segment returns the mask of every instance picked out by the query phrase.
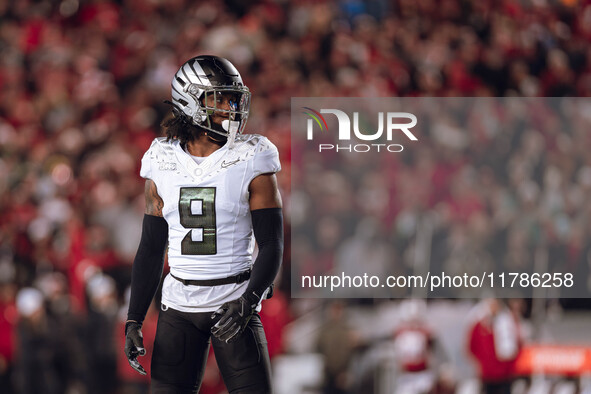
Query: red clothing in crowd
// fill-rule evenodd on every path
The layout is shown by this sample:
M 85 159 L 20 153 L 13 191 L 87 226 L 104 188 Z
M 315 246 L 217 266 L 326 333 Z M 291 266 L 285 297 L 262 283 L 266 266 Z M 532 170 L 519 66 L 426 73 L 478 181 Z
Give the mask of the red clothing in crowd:
M 283 331 L 285 326 L 289 321 L 289 306 L 285 297 L 282 293 L 275 289 L 275 293 L 272 298 L 263 302 L 263 307 L 260 313 L 261 320 L 265 328 L 265 333 L 268 345 L 269 355 L 271 359 L 275 356 L 283 352 Z
M 470 330 L 469 339 L 469 350 L 476 360 L 480 370 L 480 376 L 483 382 L 490 383 L 508 381 L 513 378 L 514 365 L 522 344 L 519 331 L 519 324 L 509 312 L 503 312 L 493 315 L 489 314 L 477 321 Z
M 478 321 L 474 326 L 470 334 L 470 350 L 476 359 L 479 365 L 482 380 L 491 382 L 498 381 L 502 381 L 512 376 L 514 360 L 499 360 L 495 352 L 494 336 L 492 326 L 482 321 Z
M 18 317 L 18 313 L 15 305 L 13 301 L 9 302 L 0 302 L 0 359 L 7 363 L 11 363 L 14 355 L 14 335 L 16 323 Z
M 400 327 L 395 334 L 395 345 L 401 364 L 401 369 L 405 372 L 420 372 L 429 369 L 429 358 L 432 351 L 433 342 L 433 338 L 430 332 L 426 328 L 416 324 L 408 324 Z

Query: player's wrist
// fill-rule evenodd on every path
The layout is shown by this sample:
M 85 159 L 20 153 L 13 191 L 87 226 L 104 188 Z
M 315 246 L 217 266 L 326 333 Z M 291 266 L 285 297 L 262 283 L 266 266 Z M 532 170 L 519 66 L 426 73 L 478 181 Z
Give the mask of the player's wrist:
M 137 313 L 129 312 L 128 310 L 126 322 L 136 322 L 142 325 L 145 318 L 146 313 Z
M 242 297 L 247 303 L 251 308 L 255 308 L 259 304 L 261 300 L 261 296 L 258 295 L 255 291 L 251 290 L 247 290 L 242 296 Z
M 130 329 L 140 330 L 142 327 L 142 323 L 134 320 L 127 320 L 125 324 L 125 335 L 127 336 L 128 333 Z

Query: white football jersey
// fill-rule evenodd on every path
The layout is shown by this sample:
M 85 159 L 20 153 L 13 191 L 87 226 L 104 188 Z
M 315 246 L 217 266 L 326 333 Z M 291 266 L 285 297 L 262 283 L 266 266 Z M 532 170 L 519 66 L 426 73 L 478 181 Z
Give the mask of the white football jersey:
M 224 278 L 236 275 L 249 269 L 253 262 L 254 241 L 249 204 L 249 184 L 257 175 L 279 172 L 280 166 L 277 148 L 265 137 L 254 134 L 238 135 L 232 149 L 225 145 L 208 156 L 199 165 L 180 145 L 178 140 L 166 141 L 166 137 L 156 138 L 142 159 L 140 176 L 153 181 L 164 204 L 162 213 L 169 226 L 168 251 L 168 261 L 171 273 L 179 278 L 200 280 Z M 217 286 L 187 286 L 168 275 L 163 283 L 162 302 L 165 307 L 188 312 L 201 312 L 214 311 L 225 302 L 238 298 L 246 288 L 248 281 L 242 283 Z

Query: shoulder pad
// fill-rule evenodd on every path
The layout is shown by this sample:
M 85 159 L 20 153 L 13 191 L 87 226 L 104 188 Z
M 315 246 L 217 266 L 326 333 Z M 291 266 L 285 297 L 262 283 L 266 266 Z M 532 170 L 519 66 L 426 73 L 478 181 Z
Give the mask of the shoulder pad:
M 267 137 L 257 134 L 242 134 L 237 136 L 235 141 L 235 145 L 233 149 L 240 155 L 248 152 L 252 155 L 261 152 L 271 149 L 276 149 L 275 145 L 271 143 Z
M 173 145 L 176 141 L 177 144 L 179 142 L 176 140 L 167 141 L 165 137 L 158 137 L 153 140 L 151 145 L 148 151 L 153 159 L 160 155 L 168 155 L 173 154 Z
M 173 147 L 175 143 L 180 143 L 176 140 L 166 141 L 166 137 L 158 137 L 153 140 L 151 145 L 142 158 L 142 167 L 140 171 L 140 175 L 145 178 L 149 178 L 153 180 L 158 177 L 157 172 L 159 171 L 176 169 L 175 157 Z
M 274 173 L 280 171 L 281 168 L 278 151 L 275 145 L 266 137 L 256 134 L 246 135 L 245 144 L 249 146 L 249 160 L 252 160 L 252 168 L 253 170 L 252 177 L 265 173 Z
M 173 160 L 177 160 L 176 159 L 173 148 L 175 144 L 179 144 L 179 140 L 174 140 L 166 141 L 166 137 L 159 137 L 154 140 L 150 148 L 147 152 L 149 155 L 151 160 L 156 163 L 160 163 Z

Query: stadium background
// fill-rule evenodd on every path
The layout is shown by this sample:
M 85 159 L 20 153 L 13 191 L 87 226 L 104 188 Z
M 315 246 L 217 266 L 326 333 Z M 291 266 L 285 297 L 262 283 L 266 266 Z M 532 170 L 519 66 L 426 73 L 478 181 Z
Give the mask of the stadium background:
M 1 1 L 0 5 L 0 393 L 126 393 L 145 392 L 147 381 L 128 368 L 123 353 L 122 325 L 131 264 L 139 239 L 143 209 L 143 182 L 138 175 L 141 156 L 159 130 L 159 122 L 166 114 L 170 80 L 180 63 L 197 54 L 214 54 L 229 58 L 241 72 L 254 97 L 247 132 L 264 134 L 279 147 L 283 170 L 278 177 L 286 208 L 286 253 L 277 296 L 265 303 L 264 316 L 279 393 L 320 392 L 324 360 L 339 371 L 339 381 L 351 392 L 399 392 L 394 334 L 404 319 L 416 319 L 442 344 L 436 373 L 465 393 L 473 392 L 478 378 L 466 348 L 470 319 L 483 304 L 475 300 L 444 300 L 412 305 L 398 300 L 325 302 L 290 299 L 290 186 L 299 169 L 290 167 L 290 97 L 491 96 L 588 96 L 591 92 L 591 2 L 581 0 L 463 1 L 459 0 L 239 1 L 60 1 Z M 462 132 L 469 145 L 422 151 L 417 160 L 402 164 L 392 180 L 400 190 L 412 190 L 399 200 L 402 205 L 420 194 L 428 210 L 435 201 L 446 201 L 453 209 L 445 243 L 456 252 L 454 258 L 468 260 L 487 250 L 472 247 L 498 214 L 512 224 L 502 257 L 510 261 L 530 261 L 529 236 L 549 239 L 548 257 L 588 276 L 590 244 L 591 134 L 569 135 L 554 126 L 528 132 L 490 137 Z M 554 300 L 528 302 L 517 307 L 524 342 L 588 346 L 588 300 Z M 583 391 L 589 366 L 568 374 L 537 374 L 516 386 L 532 392 Z M 316 241 L 308 251 L 310 260 L 330 265 L 341 239 L 336 221 L 326 218 L 313 231 Z M 482 168 L 475 150 L 480 147 L 519 171 L 519 180 L 483 172 L 476 177 L 465 175 Z M 201 392 L 218 393 L 224 390 L 212 360 Z M 354 187 L 346 181 L 318 175 L 332 192 Z M 456 194 L 446 196 L 437 195 L 436 181 L 455 185 Z M 374 195 L 385 192 L 377 177 L 366 177 L 366 186 Z M 157 311 L 153 310 L 145 325 L 146 343 L 150 343 Z M 337 346 L 322 344 L 322 336 L 343 339 Z M 487 189 L 507 198 L 491 201 Z M 521 214 L 530 205 L 537 207 L 532 215 Z M 405 247 L 413 243 L 412 229 Z

